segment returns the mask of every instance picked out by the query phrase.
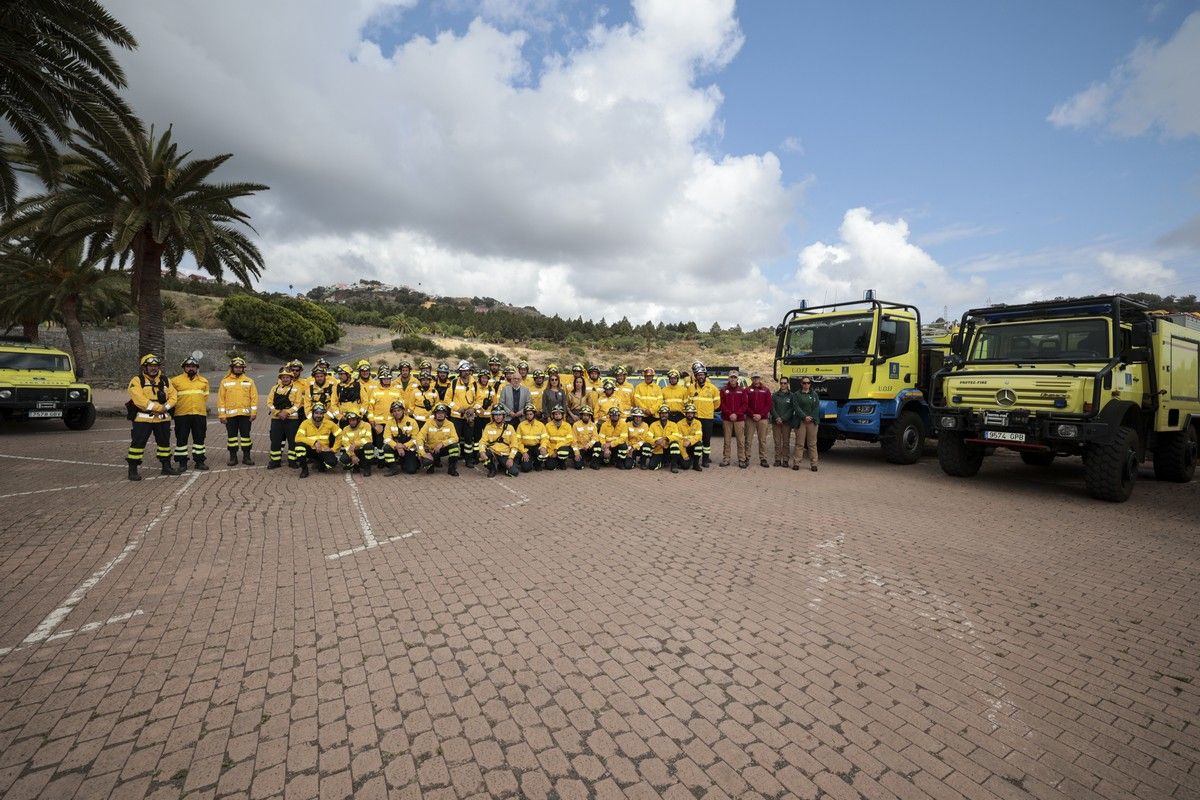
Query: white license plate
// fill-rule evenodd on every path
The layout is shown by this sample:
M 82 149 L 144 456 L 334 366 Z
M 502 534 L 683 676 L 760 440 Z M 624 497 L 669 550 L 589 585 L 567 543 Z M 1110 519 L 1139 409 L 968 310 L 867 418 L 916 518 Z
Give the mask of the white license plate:
M 1022 433 L 998 431 L 984 431 L 984 439 L 1004 441 L 1023 442 L 1026 440 L 1026 435 Z
M 61 418 L 63 414 L 62 410 L 32 410 L 28 412 L 28 417 L 33 418 Z

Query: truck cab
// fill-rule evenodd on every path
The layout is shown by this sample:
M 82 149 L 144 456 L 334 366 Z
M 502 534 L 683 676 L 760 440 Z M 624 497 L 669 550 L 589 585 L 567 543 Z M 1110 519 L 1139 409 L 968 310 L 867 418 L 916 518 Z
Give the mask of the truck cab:
M 939 432 L 939 461 L 946 474 L 967 478 L 977 473 L 986 454 L 997 448 L 1015 449 L 1029 466 L 1047 466 L 1060 456 L 1083 456 L 1088 493 L 1103 500 L 1122 501 L 1130 496 L 1140 463 L 1151 453 L 1158 478 L 1190 481 L 1196 464 L 1196 420 L 1200 419 L 1200 381 L 1196 364 L 1200 341 L 1200 325 L 1166 315 L 1151 315 L 1143 305 L 1119 295 L 1064 301 L 973 309 L 965 314 L 949 365 L 936 377 L 935 416 Z
M 840 438 L 880 442 L 886 459 L 894 463 L 913 463 L 919 459 L 931 421 L 928 404 L 928 378 L 941 366 L 949 348 L 949 335 L 936 340 L 923 340 L 919 310 L 912 305 L 875 300 L 870 292 L 865 300 L 810 307 L 804 305 L 787 313 L 776 331 L 775 378 L 787 378 L 796 391 L 802 376 L 810 377 L 821 402 L 821 424 L 818 435 L 819 449 L 824 453 Z
M 78 382 L 75 369 L 70 355 L 60 350 L 31 343 L 25 338 L 8 337 L 0 339 L 0 417 L 6 420 L 15 418 L 36 419 L 62 419 L 69 429 L 85 430 L 93 426 L 96 416 L 91 389 L 87 384 Z

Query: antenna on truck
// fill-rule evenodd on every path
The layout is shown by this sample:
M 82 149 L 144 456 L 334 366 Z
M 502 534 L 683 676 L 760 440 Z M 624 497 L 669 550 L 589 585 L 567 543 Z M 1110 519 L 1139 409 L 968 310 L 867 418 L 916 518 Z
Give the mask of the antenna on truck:
M 874 301 L 876 298 L 876 293 L 874 289 L 867 289 L 864 293 L 864 301 Z

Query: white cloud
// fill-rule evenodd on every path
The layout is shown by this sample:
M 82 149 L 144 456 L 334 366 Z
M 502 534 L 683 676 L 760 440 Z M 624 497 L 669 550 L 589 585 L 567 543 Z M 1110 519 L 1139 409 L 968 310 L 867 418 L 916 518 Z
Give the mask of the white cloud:
M 785 184 L 778 159 L 772 153 L 713 155 L 701 144 L 720 131 L 721 92 L 702 78 L 728 64 L 743 43 L 731 0 L 691 2 L 685 15 L 670 0 L 635 0 L 633 23 L 589 28 L 582 44 L 534 66 L 523 57 L 526 32 L 496 28 L 487 19 L 512 21 L 546 12 L 545 2 L 487 0 L 465 32 L 409 37 L 388 56 L 362 33 L 400 24 L 413 0 L 337 4 L 314 0 L 221 0 L 200 4 L 112 0 L 112 11 L 134 31 L 142 47 L 124 59 L 134 106 L 152 124 L 175 123 L 178 138 L 199 154 L 235 152 L 223 176 L 259 180 L 273 188 L 252 206 L 268 260 L 267 282 L 275 286 L 375 278 L 450 294 L 487 294 L 552 313 L 685 319 L 762 324 L 774 321 L 760 299 L 772 297 L 759 265 L 782 255 L 799 188 Z
M 866 289 L 875 289 L 880 299 L 914 303 L 928 314 L 939 313 L 943 305 L 959 308 L 981 300 L 986 289 L 983 279 L 976 276 L 963 281 L 955 278 L 926 251 L 909 241 L 910 233 L 907 223 L 902 219 L 891 222 L 874 220 L 868 208 L 854 208 L 846 212 L 839 230 L 840 241 L 836 244 L 814 243 L 801 250 L 795 280 L 809 304 L 860 299 Z
M 1160 293 L 1178 277 L 1175 271 L 1165 266 L 1162 261 L 1142 255 L 1105 252 L 1099 255 L 1098 260 L 1106 278 L 1117 291 L 1139 291 Z
M 1195 12 L 1186 18 L 1174 36 L 1165 43 L 1145 42 L 1139 44 L 1122 64 L 1117 66 L 1107 80 L 1096 83 L 1056 106 L 1046 119 L 1056 126 L 1078 128 L 1101 125 L 1119 136 L 1138 136 L 1155 129 L 1172 138 L 1200 135 L 1200 12 Z
M 780 149 L 785 152 L 803 155 L 805 151 L 802 140 L 796 136 L 788 136 L 780 145 Z

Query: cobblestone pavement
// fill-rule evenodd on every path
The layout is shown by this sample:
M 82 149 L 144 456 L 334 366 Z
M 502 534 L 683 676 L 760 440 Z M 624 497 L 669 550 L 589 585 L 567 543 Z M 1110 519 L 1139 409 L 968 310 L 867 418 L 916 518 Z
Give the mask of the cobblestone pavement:
M 1086 499 L 1078 462 L 1035 469 L 1009 457 L 990 460 L 974 482 L 944 478 L 932 457 L 911 468 L 886 465 L 875 447 L 837 445 L 818 472 L 736 467 L 689 474 L 622 472 L 533 474 L 514 479 L 316 475 L 302 483 L 291 469 L 225 468 L 221 428 L 210 426 L 212 472 L 128 483 L 124 478 L 125 423 L 105 419 L 84 435 L 51 424 L 4 427 L 0 443 L 0 797 L 280 797 L 798 797 L 1195 798 L 1200 792 L 1200 485 L 1156 484 L 1146 470 L 1131 502 L 1116 506 Z

